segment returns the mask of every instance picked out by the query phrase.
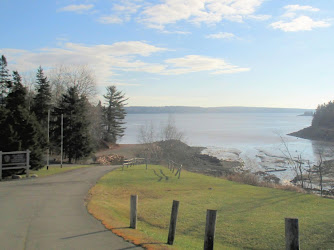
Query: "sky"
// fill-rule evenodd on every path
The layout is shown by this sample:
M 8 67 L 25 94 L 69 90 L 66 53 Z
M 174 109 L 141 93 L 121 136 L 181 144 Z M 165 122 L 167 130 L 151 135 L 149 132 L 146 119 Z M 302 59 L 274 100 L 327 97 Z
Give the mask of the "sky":
M 316 108 L 318 104 L 326 103 L 334 98 L 334 4 L 332 0 L 157 0 L 59 0 L 52 1 L 38 0 L 0 0 L 1 22 L 0 53 L 6 56 L 10 70 L 17 70 L 22 74 L 36 71 L 40 65 L 47 70 L 59 65 L 87 65 L 94 70 L 97 81 L 99 97 L 104 94 L 106 86 L 115 85 L 127 95 L 129 106 L 196 106 L 207 107 L 230 106 L 303 108 Z

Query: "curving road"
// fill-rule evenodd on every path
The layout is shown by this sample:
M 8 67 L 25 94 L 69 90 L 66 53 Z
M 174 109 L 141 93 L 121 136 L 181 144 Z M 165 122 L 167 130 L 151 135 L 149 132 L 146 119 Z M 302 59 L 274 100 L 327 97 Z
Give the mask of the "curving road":
M 0 182 L 0 249 L 4 250 L 23 249 L 138 249 L 142 249 L 125 241 L 108 230 L 97 220 L 87 212 L 84 201 L 89 189 L 95 184 L 97 180 L 107 173 L 115 168 L 114 166 L 95 166 L 97 167 L 84 168 L 48 177 L 14 181 Z

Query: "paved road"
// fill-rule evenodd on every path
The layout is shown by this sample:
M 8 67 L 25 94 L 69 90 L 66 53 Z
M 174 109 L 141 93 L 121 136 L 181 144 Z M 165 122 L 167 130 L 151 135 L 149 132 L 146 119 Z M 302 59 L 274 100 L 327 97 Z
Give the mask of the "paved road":
M 101 223 L 90 215 L 87 211 L 84 203 L 84 199 L 88 191 L 96 182 L 102 176 L 113 169 L 115 167 L 109 166 L 99 166 L 101 167 L 84 168 L 61 174 L 43 178 L 3 182 L 0 182 L 0 249 L 5 250 L 28 249 L 116 249 L 142 249 L 131 244 L 107 230 Z

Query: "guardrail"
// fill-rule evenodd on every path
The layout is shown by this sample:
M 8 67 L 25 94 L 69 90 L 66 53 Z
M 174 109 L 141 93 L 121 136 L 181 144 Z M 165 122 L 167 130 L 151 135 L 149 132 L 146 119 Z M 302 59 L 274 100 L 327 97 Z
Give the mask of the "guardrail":
M 168 163 L 168 168 L 173 174 L 176 169 L 175 177 L 176 176 L 178 175 L 179 180 L 180 178 L 181 172 L 183 165 L 181 164 L 179 164 L 171 160 L 169 160 Z
M 146 170 L 147 168 L 147 160 L 144 158 L 132 158 L 130 159 L 126 159 L 123 161 L 122 170 L 124 170 L 124 166 L 131 167 L 137 164 L 141 164 L 145 162 L 146 162 Z

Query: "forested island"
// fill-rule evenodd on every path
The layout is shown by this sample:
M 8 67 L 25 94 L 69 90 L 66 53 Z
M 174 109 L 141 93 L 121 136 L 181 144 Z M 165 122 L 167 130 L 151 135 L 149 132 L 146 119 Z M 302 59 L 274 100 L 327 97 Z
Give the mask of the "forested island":
M 331 101 L 326 104 L 319 105 L 316 110 L 313 116 L 313 118 L 311 126 L 290 134 L 289 135 L 307 139 L 323 141 L 334 142 L 334 102 Z

